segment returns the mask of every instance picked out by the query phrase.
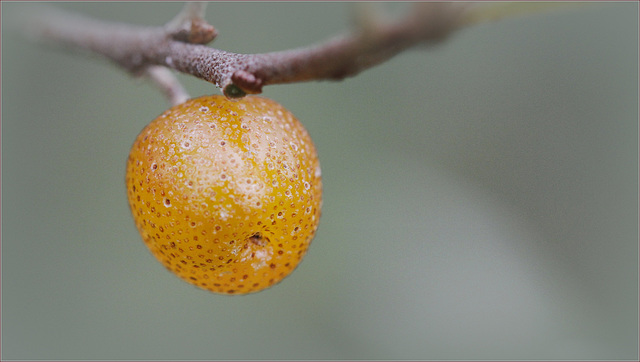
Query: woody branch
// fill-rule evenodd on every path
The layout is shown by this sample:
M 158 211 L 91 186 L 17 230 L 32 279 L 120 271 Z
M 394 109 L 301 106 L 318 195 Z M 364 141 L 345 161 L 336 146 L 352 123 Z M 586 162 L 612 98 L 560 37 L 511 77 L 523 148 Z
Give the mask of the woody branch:
M 394 20 L 386 19 L 370 5 L 360 5 L 355 18 L 356 27 L 351 33 L 333 38 L 319 44 L 297 49 L 257 54 L 241 54 L 224 51 L 207 46 L 217 35 L 217 30 L 204 20 L 205 3 L 187 3 L 180 14 L 163 26 L 146 27 L 106 22 L 52 9 L 40 12 L 32 18 L 29 27 L 38 39 L 91 51 L 110 59 L 134 74 L 150 76 L 173 103 L 180 103 L 189 97 L 167 68 L 193 75 L 216 85 L 230 98 L 260 93 L 265 85 L 318 80 L 336 80 L 355 75 L 364 70 L 374 66 L 415 45 L 439 41 L 457 29 L 472 22 L 473 18 L 467 10 L 474 7 L 468 4 L 453 2 L 440 3 L 425 2 L 412 4 L 413 8 L 404 16 Z
M 460 3 L 415 3 L 415 9 L 396 21 L 384 21 L 374 15 L 360 15 L 357 28 L 350 34 L 337 37 L 316 45 L 304 48 L 259 54 L 237 54 L 205 46 L 217 36 L 217 30 L 203 19 L 205 3 L 187 3 L 180 14 L 164 26 L 154 27 L 144 27 L 106 22 L 52 9 L 40 12 L 30 25 L 40 39 L 91 51 L 110 59 L 134 74 L 158 74 L 156 66 L 162 66 L 193 75 L 210 82 L 221 88 L 228 97 L 240 97 L 246 94 L 260 93 L 265 85 L 327 79 L 337 80 L 353 75 L 382 62 L 413 45 L 442 39 L 456 28 L 456 21 L 464 8 Z M 158 82 L 167 93 L 175 92 L 167 81 L 167 73 L 161 73 L 163 77 Z

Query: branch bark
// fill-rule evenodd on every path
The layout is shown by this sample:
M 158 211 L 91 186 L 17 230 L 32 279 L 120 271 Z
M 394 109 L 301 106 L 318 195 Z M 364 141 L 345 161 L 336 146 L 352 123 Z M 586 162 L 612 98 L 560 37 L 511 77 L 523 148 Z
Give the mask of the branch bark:
M 231 98 L 260 93 L 263 87 L 267 85 L 316 80 L 339 80 L 354 75 L 383 62 L 412 46 L 441 41 L 454 31 L 483 19 L 478 13 L 469 12 L 474 6 L 468 3 L 448 2 L 442 3 L 425 2 L 412 4 L 413 8 L 403 17 L 389 21 L 372 10 L 372 5 L 361 5 L 354 31 L 312 46 L 290 50 L 257 54 L 241 54 L 228 52 L 205 46 L 217 36 L 217 30 L 204 20 L 205 3 L 187 3 L 182 12 L 164 26 L 144 27 L 106 22 L 52 9 L 41 12 L 33 18 L 30 27 L 39 39 L 91 51 L 110 59 L 134 74 L 157 74 L 157 70 L 148 71 L 150 67 L 161 66 L 187 73 L 212 83 L 221 88 L 226 96 Z M 168 81 L 166 73 L 162 73 L 159 84 L 174 102 L 184 97 L 180 90 L 174 91 L 166 87 L 178 82 Z
M 156 27 L 142 27 L 106 22 L 52 9 L 44 11 L 34 18 L 30 25 L 40 39 L 94 52 L 110 59 L 134 74 L 143 74 L 149 66 L 163 66 L 199 77 L 220 87 L 228 97 L 240 97 L 246 94 L 261 93 L 264 85 L 328 79 L 337 80 L 353 75 L 382 62 L 413 45 L 429 41 L 441 40 L 455 28 L 455 22 L 464 7 L 457 3 L 421 3 L 405 17 L 391 23 L 371 22 L 350 34 L 337 37 L 313 46 L 291 50 L 258 54 L 241 54 L 228 52 L 206 46 L 217 34 L 216 30 L 203 19 L 204 5 L 188 3 L 180 14 L 164 26 Z

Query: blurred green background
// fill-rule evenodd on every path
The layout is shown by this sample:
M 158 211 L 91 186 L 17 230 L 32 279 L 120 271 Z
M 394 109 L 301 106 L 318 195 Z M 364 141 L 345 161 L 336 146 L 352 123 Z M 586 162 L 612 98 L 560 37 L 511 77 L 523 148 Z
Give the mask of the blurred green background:
M 197 289 L 171 274 L 149 253 L 136 230 L 128 208 L 124 183 L 125 161 L 137 132 L 169 106 L 150 83 L 134 79 L 107 61 L 27 42 L 14 25 L 26 4 L 2 2 L 2 359 L 130 359 L 634 359 L 638 359 L 638 2 L 592 4 L 574 10 L 509 19 L 462 30 L 438 46 L 405 52 L 388 62 L 341 82 L 315 82 L 265 87 L 264 95 L 285 105 L 305 124 L 319 149 L 325 186 L 323 215 L 317 236 L 301 266 L 278 286 L 253 295 L 228 297 Z M 221 33 L 212 46 L 239 53 L 267 52 L 308 45 L 349 30 L 350 3 L 257 3 L 227 2 L 209 4 L 206 17 Z M 181 10 L 181 3 L 104 3 L 61 3 L 53 5 L 103 19 L 160 26 Z M 192 96 L 221 92 L 215 86 L 189 76 L 179 76 Z M 387 5 L 391 13 L 401 13 L 408 4 Z

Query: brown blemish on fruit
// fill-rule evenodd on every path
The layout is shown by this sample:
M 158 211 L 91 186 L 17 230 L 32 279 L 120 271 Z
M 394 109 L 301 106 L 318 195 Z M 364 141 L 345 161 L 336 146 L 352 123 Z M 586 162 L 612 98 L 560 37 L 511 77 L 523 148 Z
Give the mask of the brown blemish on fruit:
M 256 233 L 249 237 L 249 241 L 254 244 L 258 246 L 264 246 L 268 244 L 269 243 L 269 239 L 263 236 L 261 232 L 256 232 Z

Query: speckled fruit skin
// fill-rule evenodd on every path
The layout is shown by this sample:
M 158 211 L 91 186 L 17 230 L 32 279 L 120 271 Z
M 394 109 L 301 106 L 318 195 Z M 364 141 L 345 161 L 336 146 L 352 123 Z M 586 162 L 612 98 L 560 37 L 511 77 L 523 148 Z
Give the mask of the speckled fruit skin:
M 164 266 L 184 280 L 201 288 L 223 294 L 243 294 L 256 292 L 276 284 L 292 272 L 303 258 L 316 232 L 321 213 L 322 189 L 320 166 L 315 146 L 302 124 L 288 111 L 276 102 L 258 96 L 248 96 L 238 100 L 228 100 L 223 96 L 213 95 L 190 100 L 167 111 L 144 128 L 133 144 L 127 163 L 126 182 L 129 203 L 137 228 L 150 251 Z

